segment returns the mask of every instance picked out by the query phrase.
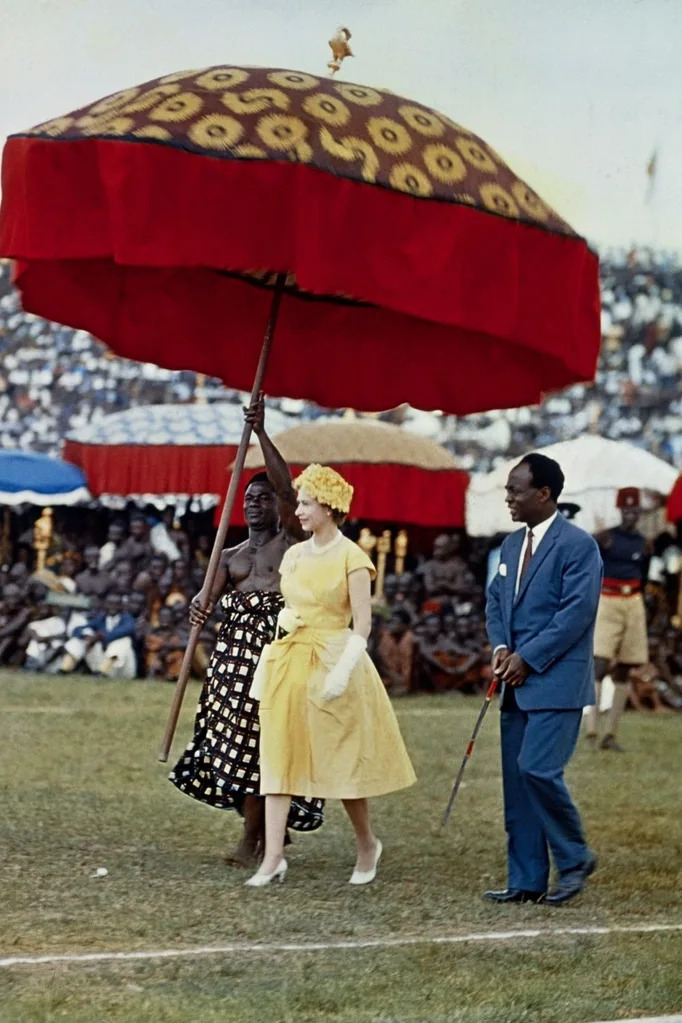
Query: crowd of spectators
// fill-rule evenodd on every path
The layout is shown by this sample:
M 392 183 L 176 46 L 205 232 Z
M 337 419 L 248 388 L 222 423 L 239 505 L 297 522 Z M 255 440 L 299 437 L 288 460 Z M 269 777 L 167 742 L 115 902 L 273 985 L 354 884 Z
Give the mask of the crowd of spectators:
M 485 590 L 495 541 L 470 540 L 457 534 L 439 536 L 434 543 L 432 555 L 417 566 L 413 573 L 386 577 L 383 599 L 376 601 L 371 653 L 391 695 L 402 696 L 419 691 L 465 693 L 480 693 L 489 686 L 491 652 L 485 629 Z M 646 706 L 657 711 L 682 710 L 682 636 L 676 616 L 678 605 L 679 568 L 671 574 L 665 570 L 665 554 L 673 549 L 674 539 L 667 532 L 657 540 L 649 567 L 646 597 L 651 662 L 630 674 L 631 703 L 636 710 Z
M 602 321 L 603 344 L 596 381 L 547 398 L 540 407 L 484 413 L 463 418 L 424 413 L 406 407 L 382 414 L 381 418 L 403 424 L 406 429 L 428 435 L 452 449 L 463 469 L 489 472 L 500 460 L 517 456 L 530 449 L 573 438 L 591 430 L 613 439 L 626 439 L 675 464 L 682 466 L 682 268 L 669 256 L 642 251 L 604 253 L 601 265 Z M 65 435 L 110 413 L 140 404 L 223 400 L 243 401 L 243 396 L 224 387 L 220 382 L 188 371 L 174 372 L 117 358 L 89 335 L 22 313 L 17 292 L 11 287 L 9 262 L 0 263 L 0 445 L 59 455 Z M 326 413 L 310 403 L 285 399 L 273 404 L 303 419 L 316 418 Z
M 82 543 L 56 529 L 43 568 L 36 570 L 27 542 L 20 543 L 16 556 L 8 558 L 2 569 L 2 598 L 0 602 L 0 664 L 49 673 L 84 671 L 100 677 L 177 679 L 189 633 L 188 604 L 202 586 L 212 540 L 206 534 L 191 538 L 174 517 L 170 508 L 159 519 L 133 512 L 128 521 L 113 519 L 104 544 Z M 205 626 L 193 665 L 197 677 L 203 676 L 220 625 L 218 612 Z
M 189 635 L 188 604 L 201 588 L 210 553 L 211 537 L 177 521 L 171 508 L 160 514 L 148 508 L 145 515 L 134 511 L 127 520 L 112 517 L 104 542 L 93 543 L 87 529 L 73 533 L 56 526 L 43 568 L 36 570 L 29 529 L 18 541 L 0 569 L 0 665 L 51 674 L 82 672 L 96 677 L 177 680 Z M 370 651 L 389 692 L 396 697 L 420 692 L 478 694 L 489 685 L 491 653 L 485 631 L 485 590 L 494 543 L 457 534 L 437 536 L 430 556 L 412 557 L 410 571 L 386 574 L 382 594 L 374 597 L 374 619 Z M 674 626 L 677 596 L 676 577 L 665 575 L 662 556 L 652 559 L 647 597 L 652 662 L 631 678 L 634 706 L 682 709 L 682 632 Z M 194 676 L 202 680 L 220 628 L 221 613 L 219 604 L 202 633 L 192 666 Z

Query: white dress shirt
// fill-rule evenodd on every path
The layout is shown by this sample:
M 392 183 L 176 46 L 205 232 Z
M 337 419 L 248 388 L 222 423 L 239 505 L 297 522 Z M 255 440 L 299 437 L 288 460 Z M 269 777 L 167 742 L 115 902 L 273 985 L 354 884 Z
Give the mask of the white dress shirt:
M 559 513 L 555 512 L 551 517 L 532 529 L 533 535 L 533 543 L 532 558 L 535 557 L 540 544 Z M 521 550 L 519 559 L 515 589 L 515 598 L 520 588 L 521 578 L 524 557 L 528 543 L 528 534 L 531 528 L 527 526 Z M 501 649 L 507 649 L 504 643 L 495 648 L 494 655 Z
M 547 532 L 557 517 L 558 512 L 555 512 L 552 516 L 538 525 L 532 528 L 533 537 L 532 557 L 535 557 L 538 549 Z M 515 591 L 515 596 L 518 594 L 521 582 L 521 574 L 523 566 L 524 558 L 528 544 L 528 534 L 532 529 L 527 525 L 523 543 L 520 554 L 517 575 Z

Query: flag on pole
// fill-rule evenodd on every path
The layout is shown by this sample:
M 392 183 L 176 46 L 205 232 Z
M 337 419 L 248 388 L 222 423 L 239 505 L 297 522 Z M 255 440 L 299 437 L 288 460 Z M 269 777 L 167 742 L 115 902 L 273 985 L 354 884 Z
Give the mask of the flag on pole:
M 658 151 L 656 148 L 653 152 L 647 165 L 646 171 L 648 182 L 646 197 L 647 203 L 652 197 L 655 184 L 657 170 L 658 156 Z

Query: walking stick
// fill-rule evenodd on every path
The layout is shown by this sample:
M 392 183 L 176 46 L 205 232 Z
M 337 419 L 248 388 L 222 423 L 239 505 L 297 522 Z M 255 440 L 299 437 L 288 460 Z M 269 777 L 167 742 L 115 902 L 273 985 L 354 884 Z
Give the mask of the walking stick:
M 473 751 L 477 737 L 490 704 L 495 694 L 499 682 L 498 678 L 494 676 L 487 691 L 485 698 L 456 779 L 453 788 L 447 807 L 441 822 L 441 827 L 444 827 L 447 823 L 453 807 L 455 799 L 460 787 L 465 769 Z
M 214 585 L 237 494 L 238 485 L 243 471 L 252 431 L 251 425 L 247 422 L 244 427 L 214 543 L 202 588 L 202 594 L 210 595 Z M 160 762 L 167 762 L 188 681 L 195 651 L 203 626 L 193 626 L 190 633 L 168 718 L 166 729 L 158 756 Z M 286 277 L 278 273 L 267 326 L 254 381 L 251 404 L 255 402 L 263 389 L 263 384 Z

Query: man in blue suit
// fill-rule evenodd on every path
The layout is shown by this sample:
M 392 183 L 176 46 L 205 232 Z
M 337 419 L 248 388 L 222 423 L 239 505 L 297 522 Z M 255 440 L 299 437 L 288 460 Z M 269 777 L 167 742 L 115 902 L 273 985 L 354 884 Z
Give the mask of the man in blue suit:
M 484 893 L 486 899 L 500 903 L 537 902 L 559 905 L 581 893 L 597 862 L 585 841 L 581 820 L 564 781 L 564 770 L 577 744 L 583 708 L 594 703 L 593 636 L 602 578 L 602 561 L 596 541 L 557 512 L 557 504 L 565 479 L 557 462 L 540 454 L 530 454 L 511 472 L 507 483 L 507 503 L 513 521 L 526 524 L 503 543 L 499 568 L 488 593 L 487 628 L 493 652 L 493 673 L 502 680 L 501 711 L 502 766 L 508 862 L 508 888 Z M 557 887 L 547 895 L 551 852 L 558 875 Z

